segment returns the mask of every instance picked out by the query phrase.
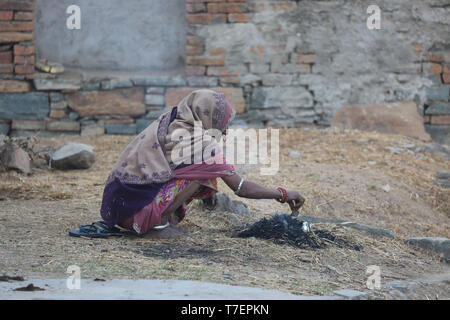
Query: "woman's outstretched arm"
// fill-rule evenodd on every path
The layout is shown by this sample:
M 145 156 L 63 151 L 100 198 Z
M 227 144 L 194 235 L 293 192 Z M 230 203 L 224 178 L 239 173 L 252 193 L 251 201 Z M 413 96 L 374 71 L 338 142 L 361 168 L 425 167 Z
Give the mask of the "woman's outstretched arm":
M 257 199 L 281 199 L 283 194 L 277 189 L 269 188 L 265 187 L 253 182 L 244 180 L 242 184 L 240 189 L 238 193 L 238 196 L 246 198 Z M 287 197 L 286 201 L 290 204 L 292 210 L 298 210 L 303 204 L 305 200 L 298 192 L 294 191 L 287 191 Z M 241 182 L 241 177 L 237 174 L 233 174 L 235 175 L 224 177 L 222 178 L 225 183 L 235 192 L 236 192 Z

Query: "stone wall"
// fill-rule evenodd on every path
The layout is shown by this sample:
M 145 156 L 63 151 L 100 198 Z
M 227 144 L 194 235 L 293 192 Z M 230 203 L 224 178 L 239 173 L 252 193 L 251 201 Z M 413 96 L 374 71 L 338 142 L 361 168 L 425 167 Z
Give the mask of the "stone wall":
M 367 0 L 279 1 L 253 0 L 186 0 L 186 53 L 184 70 L 175 74 L 93 74 L 85 70 L 69 70 L 64 75 L 56 76 L 31 71 L 34 58 L 33 33 L 28 19 L 32 18 L 33 0 L 0 1 L 0 132 L 12 134 L 28 134 L 40 129 L 41 134 L 67 133 L 82 134 L 102 133 L 135 134 L 193 89 L 206 87 L 224 91 L 240 114 L 238 118 L 254 124 L 272 126 L 299 126 L 305 124 L 328 125 L 336 111 L 344 105 L 379 103 L 414 99 L 423 117 L 427 129 L 438 142 L 450 143 L 450 10 L 448 0 L 380 0 L 376 3 L 381 7 L 381 30 L 369 30 L 366 25 L 367 7 L 373 3 Z

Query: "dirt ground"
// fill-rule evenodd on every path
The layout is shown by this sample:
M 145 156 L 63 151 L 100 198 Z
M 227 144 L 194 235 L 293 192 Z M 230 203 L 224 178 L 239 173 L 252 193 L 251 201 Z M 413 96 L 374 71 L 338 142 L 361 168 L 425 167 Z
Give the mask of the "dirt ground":
M 238 172 L 247 179 L 274 187 L 281 186 L 299 191 L 306 199 L 302 214 L 321 217 L 342 219 L 393 230 L 398 239 L 371 237 L 364 233 L 348 228 L 325 224 L 314 227 L 330 230 L 362 248 L 358 251 L 337 246 L 331 243 L 324 249 L 311 250 L 276 244 L 268 240 L 236 238 L 236 233 L 246 225 L 277 212 L 287 212 L 289 207 L 270 200 L 251 200 L 238 198 L 221 181 L 219 187 L 233 199 L 242 201 L 250 207 L 251 217 L 246 217 L 224 212 L 207 212 L 197 201 L 191 204 L 186 219 L 173 231 L 180 236 L 172 238 L 150 236 L 140 237 L 136 236 L 95 240 L 69 237 L 68 230 L 100 219 L 99 212 L 105 180 L 117 157 L 132 137 L 118 136 L 40 138 L 40 147 L 56 146 L 65 141 L 77 141 L 95 146 L 96 161 L 91 169 L 65 172 L 49 169 L 39 162 L 28 177 L 14 172 L 0 173 L 0 272 L 23 275 L 27 278 L 45 278 L 64 277 L 67 266 L 80 265 L 82 278 L 101 279 L 128 278 L 196 280 L 276 289 L 301 295 L 330 295 L 333 290 L 347 288 L 366 290 L 366 266 L 375 265 L 381 267 L 381 282 L 422 278 L 434 274 L 449 273 L 449 265 L 435 254 L 404 245 L 403 238 L 418 236 L 450 237 L 450 189 L 444 189 L 436 185 L 434 176 L 437 170 L 450 171 L 450 163 L 437 156 L 416 151 L 425 143 L 404 137 L 354 131 L 307 129 L 288 129 L 280 131 L 280 172 L 274 176 L 261 176 L 258 167 L 238 165 Z M 416 292 L 415 298 L 450 298 L 450 284 L 446 283 L 422 288 Z M 386 289 L 371 292 L 373 298 L 398 298 Z M 301 151 L 301 158 L 292 158 L 289 154 L 293 150 Z

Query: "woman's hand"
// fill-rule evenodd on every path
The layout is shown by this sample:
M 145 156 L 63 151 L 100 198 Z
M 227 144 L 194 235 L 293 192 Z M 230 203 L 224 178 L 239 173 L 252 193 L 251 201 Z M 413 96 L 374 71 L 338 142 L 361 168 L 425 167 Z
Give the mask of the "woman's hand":
M 303 205 L 305 201 L 305 197 L 304 199 L 298 192 L 294 191 L 288 191 L 287 194 L 287 198 L 286 200 L 290 206 L 292 212 L 294 213 L 298 211 Z

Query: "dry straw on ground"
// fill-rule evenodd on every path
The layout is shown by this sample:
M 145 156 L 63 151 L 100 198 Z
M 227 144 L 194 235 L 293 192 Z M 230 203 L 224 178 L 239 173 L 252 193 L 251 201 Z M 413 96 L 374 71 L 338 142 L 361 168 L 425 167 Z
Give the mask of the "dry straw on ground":
M 356 131 L 287 129 L 280 132 L 280 172 L 274 176 L 261 176 L 255 166 L 237 166 L 238 172 L 245 178 L 273 187 L 280 186 L 299 191 L 307 199 L 302 213 L 322 217 L 342 219 L 390 229 L 398 235 L 399 239 L 376 238 L 342 226 L 324 224 L 316 227 L 331 231 L 362 247 L 360 252 L 331 244 L 324 249 L 310 250 L 275 244 L 269 240 L 236 238 L 236 232 L 246 224 L 270 216 L 277 211 L 288 211 L 288 207 L 272 201 L 239 199 L 249 206 L 252 216 L 247 217 L 221 212 L 211 213 L 202 209 L 197 202 L 193 203 L 185 220 L 180 225 L 182 236 L 174 239 L 154 239 L 143 237 L 116 238 L 97 240 L 70 238 L 67 233 L 69 229 L 98 220 L 104 182 L 119 154 L 132 137 L 115 136 L 87 137 L 64 136 L 60 138 L 41 139 L 39 148 L 57 145 L 64 141 L 75 141 L 95 145 L 96 161 L 90 170 L 64 172 L 49 170 L 43 162 L 28 177 L 12 172 L 0 173 L 0 272 L 23 273 L 26 277 L 39 276 L 49 277 L 63 276 L 68 265 L 77 264 L 82 268 L 82 277 L 107 279 L 116 278 L 188 279 L 272 288 L 303 294 L 329 294 L 335 289 L 347 287 L 364 289 L 366 278 L 365 270 L 368 265 L 380 265 L 384 281 L 406 279 L 447 271 L 448 267 L 437 255 L 404 245 L 402 239 L 411 236 L 438 236 L 449 237 L 450 207 L 450 191 L 436 185 L 434 175 L 437 170 L 450 171 L 450 163 L 437 156 L 416 151 L 424 143 L 409 138 Z M 301 158 L 289 158 L 290 150 L 300 150 Z M 220 187 L 234 199 L 238 198 L 220 182 Z M 385 185 L 391 186 L 389 192 L 382 190 Z

